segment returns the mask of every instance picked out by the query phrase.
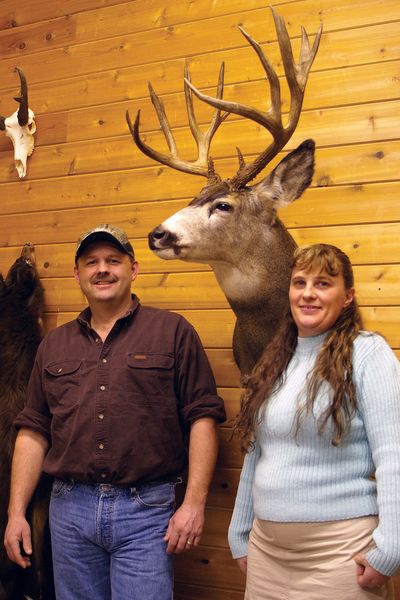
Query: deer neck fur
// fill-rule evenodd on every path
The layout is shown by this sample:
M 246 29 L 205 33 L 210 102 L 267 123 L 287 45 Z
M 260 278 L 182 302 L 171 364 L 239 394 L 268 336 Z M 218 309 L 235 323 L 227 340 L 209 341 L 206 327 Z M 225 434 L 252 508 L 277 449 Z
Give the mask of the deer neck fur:
M 263 240 L 258 239 L 251 250 L 247 248 L 234 263 L 222 262 L 211 263 L 217 280 L 237 318 L 235 329 L 233 344 L 234 355 L 242 374 L 248 373 L 257 361 L 265 347 L 273 337 L 281 320 L 288 308 L 288 290 L 290 278 L 292 256 L 296 245 L 293 239 L 279 221 L 275 232 L 277 235 L 271 240 L 270 236 Z
M 210 261 L 210 265 L 213 269 L 217 280 L 236 314 L 249 311 L 253 313 L 266 304 L 275 304 L 275 295 L 287 292 L 293 254 L 296 244 L 281 222 L 277 218 L 272 235 L 270 229 L 261 236 L 258 231 L 257 239 L 250 246 L 243 249 L 239 248 L 230 261 Z

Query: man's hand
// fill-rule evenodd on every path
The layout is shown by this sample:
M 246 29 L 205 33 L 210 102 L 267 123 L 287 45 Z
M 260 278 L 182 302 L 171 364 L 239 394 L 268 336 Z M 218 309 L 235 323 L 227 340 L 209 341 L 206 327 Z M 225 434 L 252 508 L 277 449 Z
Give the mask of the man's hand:
M 360 586 L 365 589 L 380 587 L 384 585 L 388 581 L 389 577 L 382 574 L 377 571 L 370 566 L 363 554 L 360 554 L 354 557 L 357 567 L 357 581 Z
M 191 426 L 189 445 L 189 459 L 188 482 L 183 502 L 170 520 L 164 539 L 167 543 L 167 553 L 182 553 L 199 544 L 204 525 L 204 514 L 207 494 L 216 462 L 218 447 L 218 441 L 217 424 L 213 419 L 205 417 L 194 421 Z
M 45 437 L 35 431 L 25 428 L 21 428 L 18 433 L 15 444 L 12 465 L 9 508 L 8 513 L 9 518 L 4 539 L 4 544 L 9 558 L 23 568 L 29 567 L 31 563 L 30 558 L 32 552 L 31 529 L 25 517 L 26 510 L 41 475 L 43 461 L 48 448 L 49 443 Z
M 168 528 L 164 539 L 167 543 L 167 554 L 177 553 L 176 554 L 182 553 L 199 544 L 204 524 L 204 505 L 191 505 L 183 503 L 170 520 Z
M 18 517 L 10 518 L 5 532 L 4 543 L 9 559 L 16 563 L 21 567 L 26 568 L 31 566 L 30 555 L 32 554 L 31 531 L 30 527 L 24 516 Z M 24 554 L 21 553 L 21 544 L 23 550 Z

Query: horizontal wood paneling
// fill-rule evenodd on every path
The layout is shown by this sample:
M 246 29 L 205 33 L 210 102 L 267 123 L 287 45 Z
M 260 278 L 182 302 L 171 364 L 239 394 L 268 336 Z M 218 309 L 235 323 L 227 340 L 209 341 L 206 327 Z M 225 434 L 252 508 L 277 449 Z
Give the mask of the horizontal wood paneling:
M 46 21 L 57 17 L 85 10 L 97 10 L 101 7 L 117 5 L 131 0 L 68 0 L 67 8 L 65 0 L 53 0 L 50 2 L 47 0 L 35 0 L 34 9 L 32 11 L 32 4 L 31 0 L 20 0 L 16 3 L 15 0 L 2 0 L 2 9 L 0 19 L 0 29 L 5 29 L 24 26 L 24 25 L 42 21 Z
M 373 141 L 389 139 L 396 139 L 396 128 L 399 123 L 399 99 L 383 103 L 373 102 L 359 106 L 342 106 L 316 110 L 306 109 L 302 112 L 294 140 L 300 140 L 306 137 L 317 138 L 319 146 L 348 143 Z M 90 139 L 99 139 L 128 133 L 124 115 L 127 109 L 133 117 L 139 109 L 144 113 L 143 132 L 159 128 L 156 112 L 150 109 L 148 98 L 141 98 L 138 100 L 74 111 L 70 113 L 55 113 L 48 116 L 39 116 L 37 122 L 41 127 L 42 134 L 38 140 L 38 145 Z M 231 98 L 238 102 L 250 104 L 250 97 L 255 106 L 264 104 L 260 85 L 252 85 L 245 83 L 235 85 L 233 90 L 229 90 Z M 185 127 L 187 123 L 187 114 L 183 96 L 181 93 L 169 95 L 163 98 L 167 114 L 174 114 L 174 127 Z M 207 123 L 209 119 L 209 110 L 203 103 L 199 103 L 196 113 L 199 124 Z M 238 115 L 232 115 L 229 120 L 239 120 Z M 341 128 L 337 129 L 337 122 L 341 122 Z M 209 93 L 214 94 L 212 88 Z
M 207 599 L 220 600 L 243 600 L 243 591 L 237 591 L 225 589 L 217 589 L 213 587 L 194 586 L 185 584 L 178 581 L 175 586 L 174 595 L 175 600 L 203 600 Z
M 150 165 L 150 159 L 140 154 L 134 147 L 130 136 L 122 136 L 118 138 L 84 142 L 73 142 L 63 145 L 47 146 L 35 148 L 33 157 L 29 164 L 29 177 L 33 179 L 83 174 L 101 171 L 137 168 Z M 396 180 L 396 169 L 399 159 L 399 150 L 395 141 L 380 142 L 343 146 L 339 154 L 336 147 L 318 148 L 316 170 L 313 180 L 320 186 L 339 184 L 375 182 L 379 181 Z M 268 135 L 254 124 L 246 124 L 242 121 L 233 121 L 225 124 L 229 132 L 240 146 L 247 159 L 263 150 L 268 144 Z M 233 156 L 235 149 L 230 138 L 216 137 L 213 155 L 216 160 L 216 167 L 222 176 L 232 175 L 237 167 L 225 174 L 224 164 L 220 164 L 218 159 Z M 177 145 L 188 160 L 194 159 L 192 141 L 188 136 L 188 130 L 184 129 L 176 132 Z M 16 181 L 12 163 L 12 154 L 3 150 L 0 154 L 0 168 L 4 175 L 4 181 Z M 160 134 L 150 134 L 146 138 L 147 144 L 165 152 L 164 143 Z M 348 166 L 351 157 L 357 167 L 357 171 L 349 171 Z M 287 143 L 287 149 L 294 149 L 297 144 Z M 277 158 L 271 165 L 278 163 Z M 278 159 L 284 158 L 282 153 Z
M 228 547 L 227 536 L 227 531 L 229 526 L 231 514 L 230 510 L 217 509 L 210 506 L 206 511 L 206 518 L 204 531 L 201 540 L 202 545 L 209 546 Z
M 220 63 L 225 60 L 225 98 L 268 110 L 269 92 L 260 63 L 236 27 L 241 24 L 258 40 L 276 69 L 282 86 L 282 109 L 287 117 L 289 98 L 270 9 L 262 0 L 185 0 L 175 3 L 164 0 L 40 0 L 2 0 L 0 15 L 0 114 L 7 115 L 15 110 L 19 83 L 14 67 L 21 66 L 28 77 L 30 104 L 37 117 L 36 149 L 29 161 L 26 181 L 20 181 L 14 167 L 11 141 L 0 133 L 0 271 L 6 273 L 25 242 L 34 243 L 37 264 L 46 292 L 46 329 L 71 321 L 86 304 L 73 278 L 73 257 L 77 236 L 97 223 L 112 222 L 124 228 L 135 246 L 141 272 L 133 288 L 145 303 L 172 309 L 185 316 L 198 330 L 215 374 L 219 394 L 224 398 L 228 417 L 221 429 L 218 464 L 210 489 L 205 532 L 200 546 L 177 558 L 176 600 L 238 600 L 243 597 L 243 578 L 228 551 L 226 533 L 237 488 L 243 458 L 237 439 L 231 439 L 232 424 L 240 404 L 240 377 L 233 360 L 231 345 L 235 318 L 208 265 L 160 260 L 147 248 L 147 233 L 164 219 L 185 206 L 205 183 L 201 177 L 190 177 L 154 163 L 135 148 L 124 119 L 127 108 L 132 116 L 141 108 L 141 131 L 147 143 L 162 151 L 166 146 L 148 96 L 147 82 L 151 80 L 166 108 L 180 153 L 186 158 L 193 158 L 195 150 L 188 126 L 183 91 L 183 68 L 188 61 L 194 84 L 213 95 Z M 355 267 L 356 287 L 367 329 L 381 330 L 400 358 L 399 253 L 400 194 L 399 161 L 400 101 L 400 3 L 396 0 L 278 0 L 274 4 L 285 18 L 297 57 L 302 24 L 313 37 L 321 21 L 325 27 L 320 49 L 311 71 L 298 127 L 284 151 L 270 163 L 269 169 L 306 138 L 314 138 L 317 147 L 315 173 L 310 190 L 278 214 L 299 245 L 322 241 L 337 244 L 348 253 Z M 270 141 L 269 134 L 258 125 L 232 115 L 221 127 L 211 146 L 216 168 L 225 178 L 237 170 L 236 146 L 252 161 Z M 203 130 L 210 117 L 210 108 L 195 100 L 196 113 Z
M 158 94 L 172 94 L 183 90 L 184 59 L 171 60 L 146 65 L 145 71 L 141 65 L 112 70 L 69 78 L 57 79 L 53 82 L 34 83 L 31 72 L 27 72 L 31 104 L 36 114 L 42 115 L 44 131 L 49 128 L 45 123 L 50 123 L 54 116 L 48 113 L 57 112 L 74 108 L 87 107 L 90 113 L 98 112 L 99 118 L 92 124 L 92 131 L 104 129 L 112 134 L 112 124 L 118 132 L 125 127 L 124 113 L 126 108 L 130 108 L 133 114 L 138 106 L 149 107 L 144 116 L 144 127 L 155 121 L 149 106 L 147 82 L 151 80 Z M 356 105 L 362 93 L 363 103 L 397 98 L 399 66 L 398 60 L 380 63 L 380 77 L 376 77 L 375 57 L 369 56 L 364 65 L 346 66 L 345 70 L 340 67 L 326 71 L 312 71 L 310 77 L 304 101 L 304 109 L 308 110 L 326 108 L 348 104 Z M 237 56 L 240 51 L 236 49 L 216 57 L 210 54 L 189 61 L 194 83 L 210 93 L 214 93 L 219 67 L 223 59 L 229 67 L 225 79 L 228 88 L 233 83 L 231 95 L 246 92 L 246 100 L 255 97 L 257 103 L 266 97 L 265 84 L 261 83 L 259 67 L 253 57 L 244 55 L 238 60 Z M 5 114 L 15 109 L 12 91 L 18 87 L 18 78 L 12 69 L 9 85 L 4 93 L 0 95 L 0 111 Z M 79 118 L 85 117 L 85 111 L 79 111 L 78 115 L 69 114 L 67 119 L 73 123 Z M 121 121 L 110 121 L 110 111 L 120 114 Z M 259 71 L 254 82 L 251 76 L 251 65 Z M 181 109 L 182 101 L 178 95 L 178 106 L 173 109 Z M 113 107 L 107 107 L 107 103 L 117 103 L 115 112 Z M 63 133 L 53 132 L 54 140 Z M 243 68 L 248 77 L 243 81 Z M 67 117 L 61 114 L 61 122 Z M 167 95 L 166 104 L 171 105 Z M 199 108 L 200 114 L 205 109 Z M 330 93 L 335 88 L 335 94 Z
M 334 108 L 305 109 L 301 115 L 297 129 L 291 143 L 292 148 L 306 137 L 315 139 L 319 147 L 323 146 L 395 139 L 397 129 L 400 124 L 399 111 L 400 100 L 394 99 L 384 103 L 372 102 L 358 106 L 342 106 Z M 140 108 L 144 115 L 142 131 L 147 132 L 160 129 L 155 111 L 151 110 L 148 98 L 142 98 L 134 102 L 131 101 L 69 112 L 65 111 L 46 115 L 37 115 L 38 134 L 35 147 L 93 139 L 103 139 L 129 134 L 125 118 L 126 109 L 133 117 Z M 238 102 L 262 106 L 264 102 L 264 85 L 243 83 L 235 86 L 230 95 Z M 174 114 L 175 119 L 174 128 L 187 127 L 187 114 L 183 93 L 167 95 L 163 100 L 168 114 Z M 197 117 L 200 123 L 207 124 L 210 118 L 210 111 L 206 105 L 198 103 Z M 238 135 L 249 127 L 248 122 L 233 114 L 228 121 L 240 121 L 234 127 L 240 131 L 236 134 L 234 128 L 231 134 Z M 11 143 L 3 136 L 0 140 L 0 151 L 8 152 Z M 393 65 L 387 64 L 388 75 L 393 69 Z M 377 99 L 370 90 L 372 101 Z M 340 129 L 336 127 L 338 122 L 342 123 Z M 260 147 L 265 138 L 260 140 Z M 396 87 L 392 92 L 396 95 Z M 221 129 L 226 129 L 227 123 Z M 369 89 L 369 82 L 365 82 Z
M 227 348 L 231 346 L 235 317 L 230 309 L 204 310 L 175 310 L 191 322 L 199 333 L 205 347 L 209 349 L 216 348 Z M 398 305 L 392 307 L 362 307 L 366 329 L 380 331 L 387 339 L 393 348 L 400 348 L 400 309 Z M 69 312 L 57 312 L 45 314 L 45 320 L 48 329 L 58 326 L 76 317 L 77 311 Z M 216 380 L 219 385 L 229 385 L 224 381 Z M 152 304 L 157 305 L 156 298 Z M 80 308 L 85 307 L 83 301 Z M 65 301 L 60 298 L 61 303 Z
M 19 62 L 25 70 L 29 70 L 33 81 L 39 81 L 56 79 L 56 65 L 60 65 L 64 77 L 90 73 L 112 68 L 119 68 L 134 64 L 143 64 L 206 52 L 216 52 L 245 45 L 237 27 L 238 22 L 260 42 L 275 40 L 276 36 L 270 11 L 267 7 L 256 11 L 242 11 L 238 20 L 238 14 L 229 14 L 215 17 L 207 23 L 207 27 L 199 27 L 197 22 L 181 23 L 176 26 L 160 27 L 114 37 L 111 30 L 109 38 L 85 41 L 85 28 L 79 29 L 84 42 L 48 50 L 39 54 L 45 54 L 48 68 L 44 71 L 39 68 L 40 59 L 36 52 L 19 56 Z M 391 57 L 391 43 L 395 44 L 393 54 L 396 50 L 396 37 L 386 39 L 381 37 L 379 17 L 381 3 L 374 3 L 376 19 L 372 25 L 358 26 L 364 11 L 364 20 L 370 12 L 370 3 L 357 4 L 357 11 L 346 11 L 346 29 L 337 33 L 334 21 L 330 22 L 331 9 L 324 16 L 326 54 L 322 52 L 318 59 L 318 68 L 326 68 L 343 65 L 343 58 L 354 56 L 358 62 L 362 62 L 361 55 L 365 52 L 364 43 L 358 39 L 368 39 L 368 46 L 374 47 L 379 39 L 385 39 L 385 49 L 378 54 L 375 60 L 380 61 Z M 299 24 L 305 24 L 310 33 L 315 32 L 320 23 L 320 17 L 315 8 L 315 2 L 292 2 L 286 9 L 281 6 L 281 12 L 285 17 L 290 11 L 290 33 L 294 39 L 299 38 Z M 12 72 L 11 62 L 15 62 L 15 57 L 2 59 L 6 71 Z M 394 21 L 399 18 L 399 7 L 394 5 L 390 20 Z M 334 32 L 339 37 L 329 46 Z M 370 31 L 368 38 L 361 37 L 369 27 Z M 387 17 L 387 11 L 383 9 L 383 26 Z M 10 77 L 4 79 L 4 84 L 8 84 Z M 309 13 L 307 18 L 305 12 Z
M 89 1 L 76 3 L 68 1 L 68 19 L 72 21 L 75 34 L 70 40 L 82 42 L 159 28 L 163 28 L 180 23 L 209 20 L 227 13 L 243 15 L 243 2 L 239 0 L 229 2 L 229 8 L 225 2 L 213 2 L 211 6 L 209 1 L 186 2 L 188 10 L 184 10 L 181 5 L 167 4 L 162 0 L 138 0 L 134 2 L 112 1 L 98 3 Z M 51 8 L 42 0 L 36 1 L 34 15 L 31 10 L 28 17 L 26 2 L 21 2 L 17 11 L 12 1 L 3 0 L 3 17 L 0 21 L 1 34 L 0 38 L 7 41 L 1 49 L 6 54 L 22 54 L 40 49 L 44 26 L 40 21 L 52 20 L 47 25 L 47 31 L 61 31 L 64 35 L 65 17 L 59 15 L 64 15 L 65 9 L 63 3 L 55 2 Z M 393 0 L 383 5 L 375 0 L 367 0 L 362 5 L 358 2 L 352 2 L 351 9 L 346 11 L 340 6 L 333 12 L 329 2 L 323 0 L 317 3 L 313 2 L 303 3 L 302 17 L 311 23 L 316 17 L 332 29 L 343 26 L 343 18 L 351 26 L 356 19 L 357 26 L 370 24 L 370 15 L 368 11 L 374 10 L 377 22 L 399 19 L 398 5 Z M 246 3 L 246 11 L 262 9 L 257 11 L 261 21 L 265 8 L 265 3 L 260 0 L 251 0 Z M 282 0 L 274 3 L 275 7 L 281 4 L 280 11 L 285 17 L 289 11 Z M 61 45 L 65 39 L 53 34 L 53 43 Z M 289 32 L 296 33 L 296 24 L 289 21 L 288 26 Z M 21 47 L 21 43 L 28 39 L 31 44 Z M 46 13 L 42 14 L 44 6 L 46 6 Z M 209 23 L 202 23 L 203 27 Z M 36 40 L 36 45 L 31 42 Z
M 200 274 L 196 273 L 172 274 L 147 274 L 141 276 L 134 288 L 144 304 L 154 303 L 157 307 L 177 310 L 182 309 L 228 308 L 227 300 L 217 283 L 214 274 L 210 272 Z M 357 284 L 358 298 L 361 306 L 372 305 L 396 305 L 398 298 L 398 285 L 400 274 L 400 265 L 377 265 L 373 267 L 368 266 L 355 268 L 355 275 Z M 45 292 L 46 304 L 50 311 L 78 311 L 85 305 L 85 301 L 75 280 L 71 278 L 67 279 L 42 279 Z
M 211 547 L 199 546 L 179 556 L 178 560 L 176 560 L 176 582 L 183 582 L 189 581 L 193 584 L 234 589 L 240 588 L 243 584 L 243 577 L 232 558 L 228 549 L 224 549 Z
M 46 211 L 59 208 L 77 208 L 135 203 L 155 199 L 166 199 L 183 198 L 180 204 L 168 204 L 169 210 L 168 215 L 187 204 L 190 197 L 195 195 L 203 183 L 203 178 L 186 176 L 179 180 L 173 170 L 165 168 L 146 168 L 135 172 L 135 177 L 129 172 L 118 172 L 67 177 L 51 181 L 46 179 L 26 182 L 19 182 L 0 184 L 1 199 L 0 214 L 16 214 L 37 211 Z M 396 181 L 379 183 L 312 187 L 305 192 L 299 201 L 293 203 L 280 212 L 280 216 L 288 227 L 298 227 L 353 223 L 383 222 L 399 220 L 400 207 L 397 199 L 400 193 L 400 183 Z M 129 233 L 134 240 L 143 260 L 151 261 L 152 269 L 157 270 L 164 262 L 141 250 L 147 248 L 147 243 L 141 243 L 134 229 Z M 68 264 L 68 274 L 73 252 L 74 246 L 61 246 L 60 250 L 53 248 L 52 253 L 62 254 L 64 263 Z M 174 269 L 177 261 L 167 263 Z M 11 250 L 0 248 L 0 258 L 2 252 Z M 234 163 L 230 161 L 231 168 L 234 173 Z M 154 224 L 159 223 L 154 216 Z M 228 169 L 226 162 L 224 170 Z M 151 212 L 155 208 L 150 206 Z M 137 181 L 141 182 L 139 187 Z
M 240 469 L 236 468 L 225 468 L 217 467 L 211 484 L 208 501 L 208 506 L 216 508 L 232 509 L 234 502 L 239 481 Z

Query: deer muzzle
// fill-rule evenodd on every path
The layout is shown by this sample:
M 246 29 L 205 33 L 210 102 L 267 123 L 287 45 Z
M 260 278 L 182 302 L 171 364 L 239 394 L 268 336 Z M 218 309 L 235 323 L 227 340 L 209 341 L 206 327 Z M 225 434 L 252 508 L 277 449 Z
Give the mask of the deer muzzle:
M 165 229 L 161 226 L 159 226 L 154 229 L 148 234 L 148 242 L 150 249 L 154 251 L 172 248 L 176 248 L 176 246 L 178 239 L 176 235 Z

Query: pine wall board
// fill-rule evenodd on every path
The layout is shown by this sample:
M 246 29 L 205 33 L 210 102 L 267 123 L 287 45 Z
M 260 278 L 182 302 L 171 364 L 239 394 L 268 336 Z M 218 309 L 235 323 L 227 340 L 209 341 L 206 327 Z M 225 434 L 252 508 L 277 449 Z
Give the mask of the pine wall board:
M 144 302 L 181 312 L 197 328 L 214 370 L 219 392 L 226 401 L 228 419 L 221 429 L 221 450 L 209 497 L 206 528 L 201 546 L 177 560 L 176 600 L 240 600 L 244 582 L 228 552 L 226 534 L 240 473 L 241 455 L 237 441 L 230 440 L 231 426 L 240 402 L 239 374 L 232 357 L 231 342 L 235 318 L 208 265 L 158 259 L 147 247 L 147 234 L 153 227 L 188 203 L 204 183 L 203 178 L 182 174 L 152 162 L 134 147 L 125 119 L 127 109 L 133 119 L 140 108 L 142 134 L 147 143 L 165 152 L 166 145 L 148 95 L 148 80 L 164 102 L 181 155 L 193 159 L 195 147 L 188 128 L 183 89 L 183 70 L 188 64 L 194 84 L 207 93 L 214 94 L 220 63 L 225 62 L 225 98 L 267 110 L 270 96 L 261 65 L 236 26 L 241 24 L 260 44 L 276 69 L 282 86 L 282 111 L 288 114 L 289 95 L 270 9 L 263 0 L 52 0 L 17 0 L 0 0 L 0 114 L 7 116 L 15 111 L 19 82 L 14 66 L 22 67 L 28 79 L 30 104 L 37 117 L 36 149 L 28 162 L 27 179 L 20 181 L 14 167 L 11 141 L 0 133 L 0 271 L 5 273 L 27 241 L 33 244 L 46 299 L 45 325 L 48 330 L 72 319 L 86 303 L 73 277 L 73 254 L 78 234 L 100 222 L 112 222 L 124 228 L 134 244 L 141 271 L 134 287 Z M 296 56 L 299 50 L 302 24 L 313 38 L 321 22 L 325 26 L 320 48 L 311 71 L 298 128 L 282 153 L 271 162 L 270 168 L 307 137 L 317 141 L 314 181 L 301 198 L 279 214 L 299 245 L 323 241 L 341 246 L 353 260 L 360 303 L 367 328 L 380 330 L 400 357 L 400 313 L 399 290 L 400 260 L 400 144 L 400 3 L 396 0 L 277 0 L 273 5 L 285 19 Z M 233 115 L 224 122 L 211 145 L 216 168 L 226 178 L 237 169 L 236 145 L 249 161 L 268 144 L 269 136 L 259 125 Z M 213 111 L 195 99 L 198 121 L 205 129 Z

